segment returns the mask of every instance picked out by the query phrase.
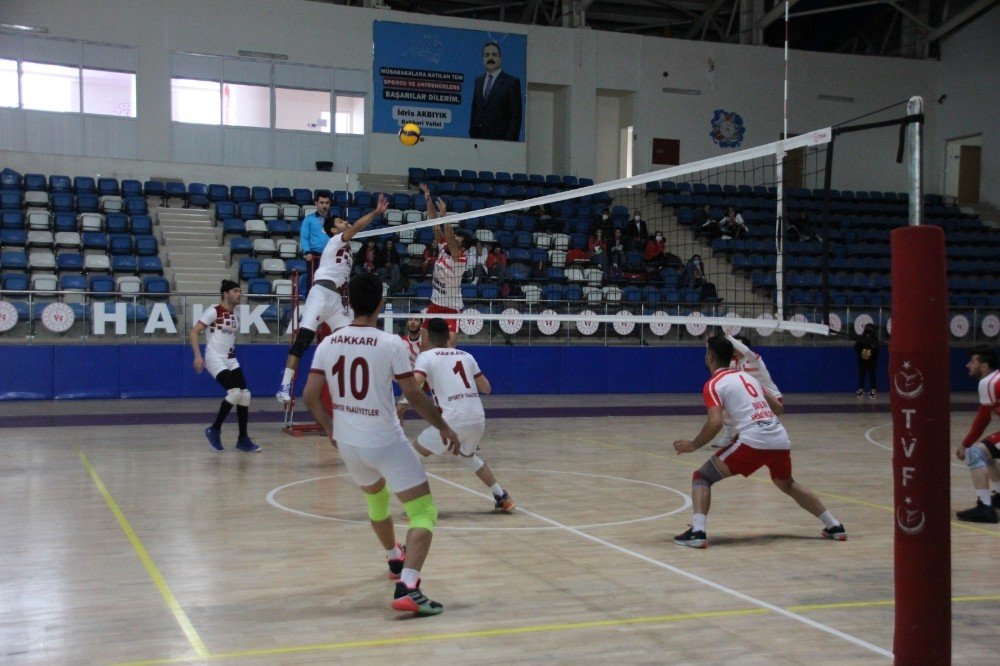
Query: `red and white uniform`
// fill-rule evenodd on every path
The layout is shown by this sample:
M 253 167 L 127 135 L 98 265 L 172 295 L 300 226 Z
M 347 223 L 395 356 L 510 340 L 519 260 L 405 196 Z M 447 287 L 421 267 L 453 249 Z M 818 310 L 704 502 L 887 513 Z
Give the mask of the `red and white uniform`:
M 331 237 L 324 249 L 314 276 L 314 285 L 310 290 L 302 310 L 301 327 L 315 331 L 321 323 L 325 322 L 334 330 L 350 323 L 354 317 L 346 303 L 345 286 L 349 278 L 353 262 L 353 254 L 349 243 L 344 240 L 342 232 Z M 333 290 L 318 283 L 327 280 L 335 286 Z
M 412 376 L 413 371 L 405 345 L 399 336 L 372 327 L 349 325 L 335 331 L 320 343 L 314 355 L 311 372 L 324 373 L 333 404 L 333 437 L 337 442 L 342 458 L 356 483 L 363 486 L 373 484 L 384 477 L 393 491 L 399 492 L 423 483 L 427 479 L 422 464 L 406 437 L 396 415 L 392 382 Z
M 432 275 L 432 287 L 431 304 L 448 309 L 452 312 L 458 312 L 462 310 L 463 304 L 461 289 L 461 280 L 467 266 L 467 259 L 464 250 L 458 250 L 458 257 L 448 252 L 448 244 L 443 242 L 438 244 L 438 253 Z
M 206 327 L 205 332 L 206 341 L 204 357 L 206 368 L 214 378 L 223 370 L 233 370 L 240 367 L 235 355 L 235 347 L 236 337 L 240 329 L 240 322 L 237 314 L 219 304 L 210 307 L 205 310 L 198 321 Z
M 483 374 L 474 356 L 462 350 L 450 348 L 436 348 L 421 353 L 416 360 L 414 373 L 425 377 L 433 392 L 437 404 L 442 412 L 442 416 L 457 433 L 462 444 L 461 453 L 470 457 L 478 449 L 485 427 L 485 413 L 475 379 Z M 421 446 L 437 453 L 443 453 L 444 447 L 437 429 L 429 426 L 418 436 L 418 442 Z
M 968 448 L 978 441 L 989 423 L 993 414 L 1000 416 L 1000 370 L 995 370 L 980 380 L 978 385 L 979 401 L 979 409 L 971 427 L 963 442 L 964 447 Z M 985 438 L 993 445 L 1000 444 L 1000 431 Z
M 772 378 L 761 356 L 734 337 L 726 335 L 726 339 L 733 345 L 734 350 L 742 355 L 742 359 L 738 360 L 734 357 L 729 367 L 749 373 L 774 397 L 780 400 L 782 395 Z
M 789 450 L 790 442 L 786 431 L 763 396 L 765 390 L 757 380 L 747 372 L 730 369 L 719 369 L 703 387 L 703 397 L 707 407 L 722 407 L 725 425 L 737 434 L 737 441 L 756 449 L 777 450 Z
M 406 344 L 411 364 L 411 366 L 415 365 L 417 358 L 421 352 L 420 349 L 420 340 L 419 336 L 416 340 L 411 339 L 408 332 L 406 332 L 401 335 L 402 340 Z

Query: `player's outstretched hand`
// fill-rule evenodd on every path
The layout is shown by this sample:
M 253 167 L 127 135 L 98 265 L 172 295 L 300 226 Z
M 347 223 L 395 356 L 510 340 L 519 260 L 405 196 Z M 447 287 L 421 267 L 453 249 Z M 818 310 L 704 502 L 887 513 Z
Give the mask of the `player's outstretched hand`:
M 436 201 L 436 206 L 440 215 L 443 216 L 447 215 L 447 207 L 445 202 L 439 197 Z
M 461 447 L 461 443 L 457 434 L 449 427 L 440 430 L 442 441 L 446 446 L 449 452 L 454 455 L 458 455 Z
M 960 461 L 964 461 L 966 456 L 966 448 L 964 445 L 960 444 L 956 450 L 956 456 Z
M 379 194 L 376 210 L 375 209 L 376 214 L 380 214 L 384 212 L 388 209 L 388 200 L 384 194 Z
M 674 440 L 673 445 L 678 454 L 686 453 L 695 451 L 698 448 L 694 446 L 694 442 L 690 440 Z

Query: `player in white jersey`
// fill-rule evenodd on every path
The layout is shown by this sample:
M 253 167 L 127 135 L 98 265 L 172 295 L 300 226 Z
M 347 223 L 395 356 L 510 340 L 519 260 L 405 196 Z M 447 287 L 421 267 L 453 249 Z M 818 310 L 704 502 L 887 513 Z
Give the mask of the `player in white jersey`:
M 487 464 L 478 454 L 485 425 L 485 414 L 479 394 L 491 393 L 490 381 L 482 372 L 473 356 L 465 351 L 448 347 L 448 325 L 442 318 L 431 318 L 427 323 L 429 349 L 418 356 L 414 368 L 418 385 L 422 385 L 425 380 L 432 390 L 437 404 L 442 411 L 442 415 L 458 434 L 462 443 L 459 460 L 491 489 L 495 501 L 494 510 L 511 513 L 517 505 L 501 486 Z M 414 446 L 422 456 L 446 453 L 440 432 L 431 425 L 419 435 Z
M 241 290 L 238 283 L 228 279 L 221 282 L 221 303 L 207 308 L 190 332 L 189 341 L 194 356 L 193 365 L 195 372 L 200 374 L 205 368 L 228 393 L 220 406 L 214 423 L 205 430 L 206 437 L 212 449 L 217 452 L 225 450 L 221 440 L 221 426 L 234 406 L 237 410 L 239 434 L 236 446 L 240 451 L 257 452 L 261 449 L 248 437 L 247 426 L 251 394 L 247 388 L 247 383 L 235 354 L 235 340 L 240 328 L 239 319 L 235 311 L 241 300 Z M 202 356 L 199 344 L 199 336 L 204 330 L 206 335 L 205 356 Z
M 965 438 L 956 450 L 957 459 L 966 461 L 977 496 L 976 506 L 957 513 L 957 518 L 963 521 L 989 523 L 999 523 L 997 512 L 1000 507 L 1000 465 L 996 462 L 1000 455 L 1000 431 L 983 437 L 984 432 L 993 414 L 1000 415 L 1000 376 L 997 353 L 988 346 L 977 346 L 970 350 L 967 369 L 971 378 L 978 379 L 979 409 Z
M 426 312 L 430 316 L 437 314 L 458 314 L 464 307 L 461 290 L 461 282 L 467 266 L 467 259 L 465 251 L 466 239 L 465 234 L 457 234 L 450 225 L 435 225 L 433 229 L 438 252 L 432 273 L 432 290 L 431 301 Z M 445 203 L 439 198 L 435 203 L 425 183 L 419 186 L 424 194 L 427 204 L 427 214 L 429 219 L 434 219 L 447 213 Z M 456 347 L 457 341 L 458 319 L 445 319 L 449 327 L 449 347 Z M 428 349 L 426 334 L 421 345 L 423 349 Z
M 388 209 L 388 201 L 384 195 L 379 195 L 376 207 L 353 224 L 340 217 L 333 218 L 324 223 L 324 231 L 331 237 L 323 251 L 314 274 L 314 280 L 302 310 L 298 333 L 289 351 L 276 399 L 283 404 L 290 403 L 293 389 L 292 383 L 302 356 L 315 337 L 315 332 L 319 325 L 325 321 L 333 331 L 350 323 L 353 316 L 346 298 L 346 286 L 351 273 L 353 254 L 350 244 L 351 238 Z
M 772 378 L 761 355 L 749 348 L 747 339 L 741 336 L 735 336 L 725 335 L 726 339 L 732 344 L 734 350 L 733 359 L 730 365 L 731 368 L 747 372 L 757 380 L 769 394 L 780 402 L 783 402 L 782 395 Z M 716 441 L 712 444 L 713 448 L 721 448 L 730 442 L 736 433 L 726 427 Z
M 789 437 L 777 417 L 783 410 L 781 403 L 766 391 L 754 377 L 746 372 L 729 368 L 733 353 L 733 345 L 721 335 L 708 338 L 705 363 L 712 376 L 704 386 L 703 396 L 708 412 L 708 419 L 694 440 L 675 440 L 673 445 L 678 454 L 695 451 L 712 440 L 724 424 L 731 426 L 737 434 L 733 442 L 714 455 L 694 473 L 692 482 L 693 520 L 690 528 L 673 540 L 679 545 L 700 548 L 708 547 L 706 531 L 707 513 L 711 503 L 711 485 L 733 475 L 748 476 L 764 465 L 769 469 L 772 481 L 778 488 L 823 522 L 822 537 L 843 541 L 848 536 L 842 524 L 828 512 L 821 500 L 810 490 L 793 479 Z
M 412 367 L 421 351 L 421 328 L 422 322 L 420 318 L 414 317 L 410 317 L 406 323 L 406 329 L 400 337 L 406 345 Z M 404 396 L 400 396 L 396 406 L 397 416 L 401 422 L 404 418 L 405 414 L 409 407 L 409 403 Z
M 457 455 L 462 442 L 416 383 L 406 347 L 399 337 L 375 327 L 383 301 L 381 280 L 375 273 L 359 273 L 350 280 L 349 294 L 355 317 L 351 324 L 336 331 L 322 341 L 316 350 L 303 396 L 306 405 L 336 446 L 351 476 L 365 493 L 372 528 L 385 549 L 391 577 L 399 579 L 391 606 L 397 610 L 425 614 L 439 614 L 443 606 L 428 599 L 420 590 L 420 571 L 430 546 L 437 513 L 425 472 L 419 458 L 407 439 L 394 410 L 393 379 L 397 382 L 414 409 L 441 432 L 448 450 Z M 396 543 L 389 504 L 392 491 L 403 504 L 409 519 L 405 548 Z M 329 390 L 336 416 L 332 420 L 323 405 L 322 393 Z

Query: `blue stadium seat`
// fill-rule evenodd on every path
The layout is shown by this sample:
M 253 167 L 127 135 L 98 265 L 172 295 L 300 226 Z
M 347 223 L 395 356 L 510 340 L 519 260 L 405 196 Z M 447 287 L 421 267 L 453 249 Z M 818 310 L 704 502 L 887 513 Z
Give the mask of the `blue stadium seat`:
M 23 229 L 0 229 L 0 247 L 22 247 L 26 245 L 27 241 L 27 232 Z
M 66 272 L 82 272 L 84 268 L 84 258 L 82 254 L 74 252 L 64 252 L 56 255 L 56 265 L 57 271 L 61 273 Z
M 23 176 L 18 172 L 9 168 L 4 168 L 0 173 L 0 190 L 21 190 L 23 185 Z
M 258 213 L 258 204 L 251 202 L 242 202 L 238 204 L 238 217 L 244 220 L 256 219 Z
M 133 252 L 133 240 L 130 234 L 115 234 L 109 236 L 109 254 L 113 256 L 120 255 L 131 255 Z
M 230 263 L 232 263 L 232 259 L 237 255 L 250 255 L 253 251 L 253 242 L 251 239 L 241 236 L 235 236 L 230 241 Z
M 226 218 L 237 217 L 237 205 L 229 201 L 220 201 L 215 204 L 215 217 L 218 222 Z
M 170 199 L 175 198 L 181 199 L 186 205 L 188 196 L 186 187 L 183 182 L 175 181 L 170 181 L 165 183 L 165 188 L 164 199 L 168 204 Z
M 543 301 L 553 302 L 565 300 L 565 289 L 563 285 L 559 284 L 548 284 L 543 288 L 541 297 Z
M 131 224 L 131 230 L 133 235 L 140 236 L 152 235 L 153 232 L 152 221 L 151 217 L 147 215 L 136 215 L 132 217 Z
M 163 275 L 163 267 L 162 260 L 157 256 L 139 256 L 137 259 L 137 272 L 141 274 L 154 274 Z
M 82 194 L 93 195 L 97 194 L 97 188 L 95 179 L 88 176 L 77 176 L 73 178 L 73 190 L 78 196 Z
M 209 190 L 207 185 L 203 183 L 189 183 L 187 189 L 187 205 L 205 209 L 209 208 L 211 201 L 209 194 Z
M 150 180 L 143 183 L 143 194 L 146 196 L 164 197 L 166 193 L 164 182 Z
M 5 273 L 2 278 L 2 282 L 0 282 L 4 290 L 11 291 L 28 291 L 30 283 L 28 275 L 23 273 Z
M 100 178 L 97 182 L 97 196 L 118 196 L 120 193 L 120 188 L 118 180 L 114 178 Z
M 107 275 L 95 275 L 88 278 L 88 290 L 95 293 L 103 293 L 110 294 L 116 290 L 115 282 L 113 278 Z
M 99 199 L 96 194 L 86 194 L 77 194 L 77 213 L 98 212 L 99 208 Z
M 168 295 L 170 291 L 168 280 L 162 276 L 156 275 L 143 276 L 143 291 L 152 297 L 157 297 L 163 295 Z
M 256 277 L 247 279 L 247 293 L 251 295 L 269 295 L 271 292 L 271 284 L 268 279 L 260 277 Z
M 272 201 L 270 188 L 263 186 L 254 186 L 251 191 L 251 199 L 255 204 L 267 203 L 271 203 Z
M 145 197 L 142 183 L 140 181 L 132 179 L 121 180 L 121 196 L 126 199 L 130 197 Z
M 73 195 L 68 192 L 58 192 L 51 195 L 51 210 L 54 212 L 75 212 L 75 203 Z
M 85 250 L 95 249 L 100 250 L 106 250 L 108 246 L 108 240 L 106 235 L 104 232 L 94 231 L 88 231 L 81 234 L 83 246 Z
M 257 259 L 246 258 L 241 260 L 239 266 L 239 278 L 242 280 L 248 280 L 252 278 L 257 278 L 261 276 L 261 262 Z
M 110 234 L 126 234 L 130 233 L 128 216 L 123 213 L 107 213 L 105 220 L 105 230 Z
M 304 275 L 308 274 L 308 264 L 304 259 L 298 258 L 285 259 L 285 267 L 287 275 L 291 275 L 293 271 L 297 271 L 299 275 Z
M 229 187 L 224 184 L 208 184 L 207 196 L 210 201 L 217 204 L 220 202 L 229 202 Z
M 137 261 L 134 255 L 129 254 L 125 255 L 111 255 L 111 271 L 115 274 L 135 274 L 137 271 Z
M 28 259 L 26 253 L 22 250 L 11 249 L 0 252 L 0 271 L 6 273 L 12 271 L 28 271 Z
M 136 256 L 137 255 L 141 257 L 146 256 L 157 256 L 158 252 L 158 245 L 156 237 L 151 235 L 144 235 L 142 236 L 135 236 L 134 244 Z
M 23 187 L 25 191 L 47 191 L 48 186 L 46 177 L 42 174 L 34 173 L 29 173 L 24 175 L 23 180 Z
M 278 203 L 294 203 L 294 198 L 290 189 L 286 187 L 276 187 L 272 189 L 271 196 L 273 202 Z
M 23 194 L 18 190 L 2 190 L 0 193 L 0 210 L 5 211 L 20 211 L 23 204 Z
M 24 213 L 19 210 L 10 210 L 0 213 L 0 229 L 25 229 L 25 220 Z
M 300 206 L 309 205 L 314 203 L 313 194 L 311 190 L 303 188 L 295 188 L 292 192 L 294 203 Z
M 478 294 L 480 299 L 489 300 L 495 300 L 499 298 L 500 294 L 500 289 L 498 285 L 494 283 L 482 283 L 478 285 Z

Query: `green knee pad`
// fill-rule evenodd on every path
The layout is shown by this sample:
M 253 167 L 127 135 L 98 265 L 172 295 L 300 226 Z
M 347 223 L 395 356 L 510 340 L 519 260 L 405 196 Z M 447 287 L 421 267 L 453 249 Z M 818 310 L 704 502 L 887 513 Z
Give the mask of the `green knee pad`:
M 366 493 L 365 495 L 368 506 L 368 513 L 371 521 L 376 522 L 386 520 L 390 515 L 390 511 L 389 506 L 391 493 L 387 485 L 384 485 L 382 489 L 376 493 L 372 494 Z
M 432 497 L 429 493 L 416 499 L 404 503 L 404 507 L 406 511 L 410 528 L 421 528 L 432 532 L 436 524 L 437 516 L 437 510 Z

